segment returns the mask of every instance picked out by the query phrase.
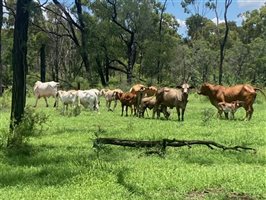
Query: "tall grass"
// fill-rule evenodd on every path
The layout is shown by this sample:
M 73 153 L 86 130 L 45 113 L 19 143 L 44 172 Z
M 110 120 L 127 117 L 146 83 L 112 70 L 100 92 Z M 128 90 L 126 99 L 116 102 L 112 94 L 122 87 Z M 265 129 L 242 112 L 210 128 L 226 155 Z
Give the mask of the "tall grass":
M 49 99 L 50 107 L 46 108 L 42 99 L 35 111 L 44 113 L 49 116 L 47 122 L 43 126 L 43 134 L 32 137 L 29 142 L 32 146 L 31 154 L 7 154 L 3 148 L 0 152 L 0 199 L 151 199 L 265 199 L 266 175 L 266 161 L 265 157 L 266 147 L 265 135 L 266 131 L 266 101 L 259 95 L 254 107 L 254 115 L 251 121 L 242 121 L 245 114 L 244 110 L 239 110 L 235 115 L 235 120 L 216 119 L 216 109 L 206 99 L 195 94 L 191 94 L 185 115 L 185 122 L 178 122 L 175 110 L 171 110 L 170 120 L 160 119 L 152 119 L 146 116 L 142 119 L 135 117 L 120 117 L 121 109 L 119 105 L 114 112 L 106 112 L 105 103 L 102 99 L 100 113 L 86 111 L 82 108 L 79 116 L 61 116 L 61 109 L 52 108 L 53 100 Z M 225 145 L 246 145 L 257 149 L 257 153 L 214 150 L 199 146 L 176 148 L 168 147 L 165 158 L 155 155 L 145 155 L 146 149 L 139 149 L 110 146 L 103 146 L 99 149 L 93 148 L 93 140 L 97 137 L 114 137 L 130 139 L 149 140 L 166 138 L 173 139 L 189 139 L 212 140 Z M 0 120 L 0 130 L 8 130 L 9 120 L 10 113 L 9 109 L 1 109 Z M 30 97 L 26 100 L 29 106 L 34 105 L 34 99 Z

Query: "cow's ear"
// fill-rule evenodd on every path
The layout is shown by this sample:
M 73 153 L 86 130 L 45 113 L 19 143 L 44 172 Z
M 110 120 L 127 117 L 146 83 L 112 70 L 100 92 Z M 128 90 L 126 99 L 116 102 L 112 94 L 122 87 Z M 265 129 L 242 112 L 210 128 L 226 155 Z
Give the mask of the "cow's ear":
M 194 89 L 196 87 L 192 85 L 188 88 L 190 89 Z
M 182 89 L 182 86 L 178 85 L 177 84 L 176 88 L 181 89 Z

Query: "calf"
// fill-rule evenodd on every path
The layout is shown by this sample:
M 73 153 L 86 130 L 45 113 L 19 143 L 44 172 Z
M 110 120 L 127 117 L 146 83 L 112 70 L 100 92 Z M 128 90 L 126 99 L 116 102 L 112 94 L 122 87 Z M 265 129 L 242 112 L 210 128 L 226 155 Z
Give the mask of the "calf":
M 155 96 L 151 96 L 149 97 L 145 97 L 141 99 L 140 110 L 139 117 L 144 117 L 145 110 L 148 108 L 151 109 L 153 109 L 156 103 L 156 98 Z M 161 105 L 157 110 L 157 117 L 161 116 L 160 115 L 160 111 L 161 112 L 166 111 L 164 113 L 166 118 L 168 119 L 170 115 L 170 114 L 167 110 L 165 111 L 164 108 L 163 109 Z
M 105 89 L 101 90 L 101 94 L 105 97 L 106 102 L 106 106 L 108 110 L 108 111 L 112 111 L 116 108 L 117 104 L 117 100 L 118 100 L 116 97 L 116 93 L 122 93 L 124 92 L 120 89 L 108 90 L 110 89 L 104 90 Z M 112 110 L 111 108 L 111 102 L 114 101 L 114 105 Z
M 36 98 L 36 101 L 34 107 L 36 107 L 39 99 L 42 97 L 44 98 L 46 103 L 46 107 L 48 107 L 47 97 L 53 96 L 55 99 L 54 108 L 56 105 L 56 97 L 57 91 L 59 84 L 60 83 L 52 81 L 49 82 L 45 82 L 37 81 L 34 86 L 34 94 Z
M 115 94 L 116 98 L 120 100 L 122 108 L 122 111 L 121 116 L 123 116 L 124 108 L 125 106 L 126 108 L 126 116 L 128 116 L 128 107 L 131 107 L 131 116 L 133 112 L 134 109 L 134 115 L 136 115 L 137 96 L 137 95 L 130 92 L 122 93 L 120 93 L 116 92 Z
M 68 105 L 69 105 L 75 109 L 78 105 L 79 104 L 78 91 L 72 90 L 68 91 L 64 91 L 60 90 L 57 93 L 57 106 L 59 105 L 58 103 L 58 99 L 60 99 L 63 104 L 63 114 L 65 114 L 65 109 L 67 113 L 68 111 Z
M 228 114 L 230 113 L 233 120 L 234 118 L 234 114 L 237 110 L 238 108 L 243 107 L 245 102 L 244 101 L 240 101 L 236 100 L 238 101 L 232 101 L 231 103 L 223 102 L 219 102 L 218 105 L 219 110 L 223 111 L 223 112 Z

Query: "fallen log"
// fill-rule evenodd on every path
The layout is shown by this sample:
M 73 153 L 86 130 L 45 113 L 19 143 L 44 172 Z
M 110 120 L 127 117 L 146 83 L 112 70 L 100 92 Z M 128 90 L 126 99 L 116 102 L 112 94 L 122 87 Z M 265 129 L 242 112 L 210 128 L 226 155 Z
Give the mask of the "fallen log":
M 236 145 L 238 146 L 226 146 L 222 144 L 217 143 L 213 141 L 195 140 L 178 140 L 174 139 L 150 140 L 131 140 L 115 138 L 98 138 L 94 140 L 94 147 L 96 147 L 102 144 L 107 144 L 121 146 L 125 147 L 146 148 L 159 147 L 163 153 L 164 151 L 165 153 L 167 145 L 168 146 L 173 147 L 179 147 L 188 146 L 190 149 L 192 145 L 202 145 L 206 146 L 211 149 L 215 149 L 215 148 L 224 150 L 232 150 L 239 151 L 243 150 L 252 151 L 256 154 L 256 149 L 248 147 L 242 146 Z

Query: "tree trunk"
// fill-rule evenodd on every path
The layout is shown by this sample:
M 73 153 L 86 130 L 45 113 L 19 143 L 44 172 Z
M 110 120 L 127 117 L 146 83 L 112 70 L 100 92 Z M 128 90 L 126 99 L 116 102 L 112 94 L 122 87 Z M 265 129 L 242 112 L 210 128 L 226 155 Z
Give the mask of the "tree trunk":
M 229 30 L 229 28 L 227 18 L 227 13 L 228 9 L 232 2 L 232 0 L 225 0 L 225 7 L 224 16 L 225 24 L 226 28 L 223 40 L 220 44 L 220 56 L 219 69 L 219 73 L 218 80 L 220 85 L 222 85 L 223 77 L 223 63 L 225 55 L 225 51 L 224 53 L 226 43 L 227 41 Z M 217 19 L 218 21 L 218 17 L 216 13 Z M 216 4 L 217 6 L 217 2 L 216 0 Z M 218 27 L 218 22 L 217 25 Z
M 46 67 L 45 52 L 45 44 L 42 44 L 40 50 L 40 62 L 41 68 L 40 66 L 41 70 L 40 74 L 41 76 L 41 82 L 45 82 L 46 80 Z
M 3 16 L 3 0 L 1 0 L 0 3 L 0 98 L 2 95 L 3 90 L 2 86 L 3 82 L 2 83 L 3 79 L 3 73 L 2 58 L 2 36 L 1 38 L 2 32 Z
M 157 60 L 157 82 L 159 85 L 162 81 L 161 73 L 162 69 L 161 62 L 161 55 L 162 39 L 162 29 L 163 15 L 166 8 L 166 6 L 167 0 L 165 0 L 163 6 L 161 10 L 160 16 L 159 27 L 159 43 L 161 44 L 159 44 Z
M 17 0 L 17 4 L 15 20 L 13 48 L 12 55 L 13 76 L 12 99 L 11 117 L 10 126 L 10 133 L 11 137 L 15 127 L 15 126 L 21 123 L 22 118 L 24 113 L 24 109 L 26 101 L 26 78 L 27 60 L 26 55 L 27 57 L 27 47 L 29 14 L 29 10 L 28 10 L 31 0 Z M 16 138 L 9 137 L 8 142 L 8 146 L 12 144 L 16 139 Z

